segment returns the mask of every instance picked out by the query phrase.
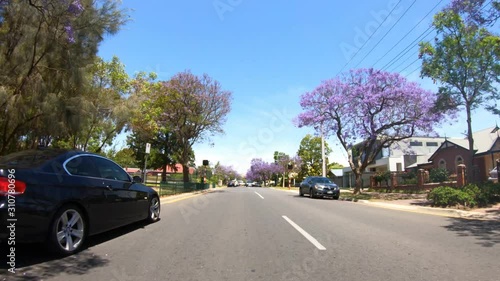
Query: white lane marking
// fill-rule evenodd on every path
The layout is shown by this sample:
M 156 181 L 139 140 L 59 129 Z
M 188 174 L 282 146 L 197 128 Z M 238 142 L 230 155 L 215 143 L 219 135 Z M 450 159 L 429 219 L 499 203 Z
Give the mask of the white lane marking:
M 321 244 L 313 237 L 299 226 L 291 220 L 286 216 L 281 216 L 291 225 L 308 240 L 315 246 L 320 250 L 326 250 L 326 248 Z
M 262 198 L 263 199 L 265 198 L 260 194 L 257 192 L 254 193 L 256 194 Z

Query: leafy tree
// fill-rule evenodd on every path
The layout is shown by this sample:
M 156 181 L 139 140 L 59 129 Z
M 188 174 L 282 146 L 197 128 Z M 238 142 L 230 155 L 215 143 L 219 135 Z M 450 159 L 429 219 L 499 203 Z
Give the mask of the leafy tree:
M 159 89 L 152 93 L 151 99 L 145 100 L 142 104 L 142 108 L 150 111 L 149 119 L 149 123 L 157 128 L 166 128 L 174 137 L 180 149 L 176 153 L 176 158 L 183 166 L 183 180 L 188 183 L 189 177 L 188 164 L 194 160 L 192 147 L 195 143 L 209 139 L 210 137 L 223 132 L 222 126 L 225 122 L 230 109 L 231 96 L 231 92 L 223 90 L 219 82 L 214 80 L 206 74 L 200 77 L 194 75 L 188 71 L 177 74 L 168 81 L 161 83 Z
M 250 168 L 247 172 L 246 177 L 247 180 L 260 181 L 264 182 L 264 185 L 268 180 L 272 179 L 273 174 L 280 173 L 281 170 L 278 164 L 266 162 L 259 158 L 251 159 L 251 164 Z
M 11 0 L 0 3 L 0 113 L 0 155 L 22 148 L 36 147 L 39 143 L 50 144 L 56 138 L 63 139 L 68 130 L 78 131 L 82 118 L 81 98 L 90 85 L 86 75 L 87 67 L 93 63 L 97 53 L 98 46 L 106 34 L 115 34 L 126 20 L 125 12 L 118 8 L 119 1 L 112 0 L 103 1 L 81 0 L 57 0 L 37 1 Z
M 152 119 L 151 111 L 152 109 L 145 106 L 135 106 L 132 110 L 132 117 L 128 125 L 128 129 L 132 131 L 127 140 L 129 147 L 133 150 L 136 161 L 141 167 L 144 167 L 146 155 L 145 151 L 147 142 L 151 144 L 151 148 L 150 155 L 148 155 L 147 168 L 162 168 L 162 181 L 166 181 L 166 175 L 167 165 L 175 170 L 175 164 L 179 161 L 176 157 L 180 150 L 176 137 L 173 134 L 169 127 L 161 126 L 158 120 Z M 149 73 L 139 72 L 131 82 L 132 92 L 130 98 L 131 104 L 139 105 L 149 103 L 149 99 L 153 98 L 155 94 L 160 88 L 160 83 L 155 81 L 157 77 L 155 73 Z M 195 154 L 191 151 L 192 159 Z
M 433 93 L 422 89 L 415 83 L 409 82 L 400 75 L 372 69 L 357 69 L 349 72 L 340 77 L 322 82 L 316 89 L 301 96 L 301 106 L 305 111 L 298 116 L 298 125 L 315 127 L 322 122 L 326 132 L 336 136 L 342 146 L 348 153 L 350 166 L 355 176 L 356 186 L 354 193 L 359 193 L 361 186 L 362 174 L 383 148 L 388 147 L 397 142 L 411 137 L 420 132 L 428 134 L 432 132 L 432 125 L 441 119 L 441 114 L 432 112 L 433 105 L 436 99 Z
M 123 148 L 117 152 L 112 155 L 110 155 L 110 158 L 123 167 L 137 167 L 136 160 L 134 156 L 134 151 L 130 148 Z
M 489 27 L 494 25 L 496 21 L 500 18 L 500 1 L 489 1 L 489 7 L 485 0 L 452 0 L 449 6 L 445 8 L 445 11 L 448 10 L 460 15 L 461 17 L 465 19 L 467 24 L 478 27 L 478 26 Z
M 468 168 L 473 166 L 472 160 L 474 156 L 474 144 L 472 124 L 472 111 L 486 104 L 489 100 L 496 101 L 499 97 L 495 83 L 500 82 L 500 38 L 491 34 L 487 29 L 466 23 L 460 16 L 452 10 L 446 10 L 435 15 L 433 23 L 438 35 L 433 43 L 429 42 L 420 42 L 420 55 L 422 59 L 422 76 L 431 78 L 440 83 L 437 110 L 449 110 L 466 109 L 467 135 L 470 157 L 467 164 Z M 474 173 L 468 173 L 468 180 L 473 181 Z
M 300 171 L 298 174 L 298 179 L 301 180 L 307 176 L 322 175 L 322 158 L 321 141 L 321 137 L 308 134 L 301 141 L 297 154 L 302 161 Z M 325 142 L 325 155 L 328 155 L 332 153 L 332 149 Z M 328 159 L 326 156 L 326 165 L 328 168 Z

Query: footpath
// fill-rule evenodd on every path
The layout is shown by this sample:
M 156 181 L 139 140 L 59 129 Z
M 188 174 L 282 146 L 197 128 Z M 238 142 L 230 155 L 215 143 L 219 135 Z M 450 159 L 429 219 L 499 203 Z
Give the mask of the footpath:
M 370 200 L 363 200 L 351 201 L 354 203 L 358 203 L 365 204 L 370 206 L 384 208 L 394 210 L 412 212 L 433 215 L 449 217 L 480 220 L 493 220 L 500 221 L 500 203 L 487 208 L 480 208 L 468 210 L 449 208 L 431 207 L 429 201 L 425 199 L 412 199 L 390 200 L 372 199 Z M 273 188 L 281 191 L 293 193 L 298 195 L 298 189 L 286 190 L 279 188 Z M 342 193 L 350 193 L 350 190 L 341 190 L 341 200 L 342 198 Z

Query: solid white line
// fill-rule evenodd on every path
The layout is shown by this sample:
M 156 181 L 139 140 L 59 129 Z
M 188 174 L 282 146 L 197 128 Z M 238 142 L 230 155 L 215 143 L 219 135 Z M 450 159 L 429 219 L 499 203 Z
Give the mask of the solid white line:
M 326 248 L 321 244 L 313 237 L 299 226 L 291 220 L 286 216 L 281 216 L 290 224 L 300 233 L 315 246 L 320 250 L 326 250 Z
M 257 192 L 254 193 L 256 194 L 262 198 L 263 199 L 265 198 L 260 194 Z

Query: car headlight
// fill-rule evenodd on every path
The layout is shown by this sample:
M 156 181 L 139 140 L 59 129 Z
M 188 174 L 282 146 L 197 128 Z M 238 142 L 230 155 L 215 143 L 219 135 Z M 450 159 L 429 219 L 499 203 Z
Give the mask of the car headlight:
M 319 185 L 315 185 L 315 189 L 319 190 L 323 190 L 324 186 Z

